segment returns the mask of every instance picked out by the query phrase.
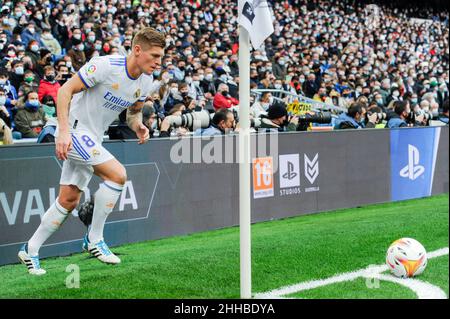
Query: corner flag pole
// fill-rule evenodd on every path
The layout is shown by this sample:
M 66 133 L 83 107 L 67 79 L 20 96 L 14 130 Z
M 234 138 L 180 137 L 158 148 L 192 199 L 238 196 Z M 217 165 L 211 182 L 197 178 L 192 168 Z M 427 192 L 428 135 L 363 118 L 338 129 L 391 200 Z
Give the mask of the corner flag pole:
M 239 135 L 239 173 L 240 229 L 240 290 L 242 299 L 250 299 L 251 297 L 251 204 L 250 200 L 251 196 L 250 187 L 250 117 L 249 113 L 250 103 L 250 49 L 249 34 L 246 29 L 240 26 L 239 47 L 239 79 L 240 77 L 239 92 L 240 105 L 239 110 L 239 122 L 240 126 Z
M 259 49 L 264 42 L 274 31 L 271 12 L 270 13 L 269 5 L 266 0 L 238 0 L 239 20 L 239 76 L 240 80 L 239 91 L 240 106 L 239 115 L 240 126 L 239 139 L 239 159 L 240 171 L 239 175 L 240 201 L 240 270 L 241 298 L 246 299 L 251 298 L 251 192 L 250 181 L 251 173 L 250 122 L 250 39 L 254 48 Z

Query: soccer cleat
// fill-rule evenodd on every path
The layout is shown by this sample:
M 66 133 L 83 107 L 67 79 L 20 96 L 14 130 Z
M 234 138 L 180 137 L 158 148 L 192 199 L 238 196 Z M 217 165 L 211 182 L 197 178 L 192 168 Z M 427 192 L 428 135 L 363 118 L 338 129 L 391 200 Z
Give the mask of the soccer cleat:
M 108 264 L 118 264 L 121 262 L 120 258 L 119 258 L 111 252 L 104 240 L 100 240 L 100 241 L 94 244 L 89 242 L 88 236 L 87 234 L 84 238 L 83 245 L 83 250 L 88 252 L 95 257 L 101 261 Z
M 37 275 L 38 276 L 46 274 L 46 271 L 40 267 L 39 257 L 38 255 L 34 256 L 30 256 L 27 251 L 27 244 L 24 244 L 20 250 L 18 254 L 18 259 L 19 257 L 20 262 L 26 265 L 29 273 L 33 275 Z

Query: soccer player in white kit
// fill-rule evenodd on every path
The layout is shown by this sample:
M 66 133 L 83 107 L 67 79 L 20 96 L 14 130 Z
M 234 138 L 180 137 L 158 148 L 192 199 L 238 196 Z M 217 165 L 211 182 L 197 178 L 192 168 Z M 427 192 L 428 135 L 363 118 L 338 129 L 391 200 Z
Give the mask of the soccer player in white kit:
M 103 238 L 103 230 L 107 217 L 112 211 L 120 195 L 127 178 L 125 168 L 102 145 L 103 134 L 109 126 L 123 110 L 127 108 L 127 123 L 136 132 L 140 145 L 149 139 L 149 131 L 142 122 L 142 110 L 145 99 L 159 86 L 153 80 L 152 74 L 155 69 L 160 67 L 166 43 L 164 36 L 153 28 L 144 28 L 135 35 L 132 46 L 132 53 L 127 57 L 117 55 L 98 57 L 94 58 L 81 68 L 78 73 L 62 86 L 58 93 L 57 104 L 58 122 L 56 142 L 56 157 L 64 162 L 60 182 L 59 195 L 54 203 L 43 216 L 39 227 L 28 242 L 20 250 L 18 254 L 19 260 L 26 265 L 29 273 L 35 275 L 42 275 L 47 272 L 40 267 L 38 252 L 43 243 L 57 230 L 66 219 L 69 213 L 79 205 L 82 190 L 86 188 L 93 174 L 104 180 L 95 194 L 94 209 L 91 228 L 84 238 L 83 248 L 104 263 L 113 264 L 120 264 L 120 259 L 110 251 Z

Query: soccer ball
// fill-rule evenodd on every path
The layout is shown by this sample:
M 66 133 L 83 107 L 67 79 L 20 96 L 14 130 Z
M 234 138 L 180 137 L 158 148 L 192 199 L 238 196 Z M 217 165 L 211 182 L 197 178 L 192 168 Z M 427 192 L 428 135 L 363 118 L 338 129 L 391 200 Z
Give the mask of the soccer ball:
M 419 275 L 424 271 L 427 265 L 427 258 L 426 251 L 422 244 L 416 240 L 411 238 L 402 238 L 392 243 L 388 249 L 386 259 L 386 263 L 394 276 L 403 278 L 407 278 Z

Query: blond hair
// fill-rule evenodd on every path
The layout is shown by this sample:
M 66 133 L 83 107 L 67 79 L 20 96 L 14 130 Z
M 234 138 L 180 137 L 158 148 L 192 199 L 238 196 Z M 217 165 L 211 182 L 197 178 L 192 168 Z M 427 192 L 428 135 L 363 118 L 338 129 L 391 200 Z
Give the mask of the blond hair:
M 133 48 L 136 45 L 140 45 L 143 49 L 147 49 L 153 47 L 159 47 L 164 49 L 166 45 L 165 38 L 165 37 L 162 33 L 151 27 L 147 27 L 142 29 L 137 33 L 133 39 L 132 44 Z

